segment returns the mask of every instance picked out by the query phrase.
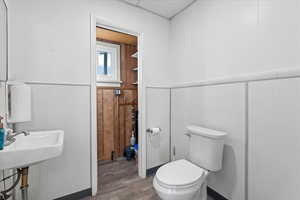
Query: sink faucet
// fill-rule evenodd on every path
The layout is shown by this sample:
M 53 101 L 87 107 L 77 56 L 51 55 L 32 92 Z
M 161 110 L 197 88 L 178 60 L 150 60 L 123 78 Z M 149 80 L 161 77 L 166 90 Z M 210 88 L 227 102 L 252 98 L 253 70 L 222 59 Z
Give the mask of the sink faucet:
M 31 134 L 27 131 L 21 131 L 13 133 L 13 130 L 9 129 L 8 128 L 6 138 L 6 142 L 5 146 L 7 146 L 15 142 L 16 140 L 16 138 L 15 137 L 21 134 L 25 134 L 23 135 L 27 136 Z

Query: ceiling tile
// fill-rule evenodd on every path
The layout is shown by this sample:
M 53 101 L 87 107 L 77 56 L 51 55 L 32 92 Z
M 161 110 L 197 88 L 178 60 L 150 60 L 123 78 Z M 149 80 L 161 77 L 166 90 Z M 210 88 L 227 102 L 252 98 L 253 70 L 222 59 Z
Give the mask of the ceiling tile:
M 170 18 L 179 12 L 193 1 L 194 0 L 141 0 L 140 4 L 138 4 L 142 7 L 152 11 L 168 18 Z
M 196 0 L 122 0 L 124 1 L 131 4 L 136 5 L 145 9 L 153 12 L 159 15 L 163 16 L 167 18 L 171 18 L 183 9 L 190 4 Z

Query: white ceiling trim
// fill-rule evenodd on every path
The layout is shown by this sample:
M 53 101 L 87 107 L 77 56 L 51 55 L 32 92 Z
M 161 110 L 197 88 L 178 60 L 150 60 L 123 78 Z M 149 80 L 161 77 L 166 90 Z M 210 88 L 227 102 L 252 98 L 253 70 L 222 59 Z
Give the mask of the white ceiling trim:
M 130 1 L 132 2 L 128 2 L 128 0 L 121 0 L 116 0 L 118 1 L 129 5 L 132 6 L 139 8 L 148 12 L 156 15 L 165 19 L 170 20 L 171 20 L 178 15 L 188 8 L 198 0 L 194 0 L 189 3 L 184 7 L 174 14 L 172 16 L 168 17 L 161 14 L 150 9 L 148 9 L 140 5 L 140 1 L 142 0 L 129 0 Z

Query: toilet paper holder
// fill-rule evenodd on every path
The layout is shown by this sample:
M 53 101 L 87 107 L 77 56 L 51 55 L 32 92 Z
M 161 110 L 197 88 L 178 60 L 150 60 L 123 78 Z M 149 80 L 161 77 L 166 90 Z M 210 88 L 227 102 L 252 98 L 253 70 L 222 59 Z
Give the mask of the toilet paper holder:
M 162 130 L 162 129 L 158 127 L 159 128 L 148 128 L 147 127 L 146 132 L 152 134 L 154 133 L 154 129 L 158 129 L 160 133 Z

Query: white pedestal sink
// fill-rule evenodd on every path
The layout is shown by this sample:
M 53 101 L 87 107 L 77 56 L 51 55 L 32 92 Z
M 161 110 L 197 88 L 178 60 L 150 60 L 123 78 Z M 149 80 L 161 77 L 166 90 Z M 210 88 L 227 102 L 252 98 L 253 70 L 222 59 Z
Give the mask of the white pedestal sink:
M 0 151 L 0 170 L 5 169 L 9 169 L 26 167 L 58 156 L 62 153 L 63 149 L 64 131 L 58 130 L 52 131 L 46 131 L 30 132 L 30 135 L 26 136 L 22 135 L 18 135 L 15 142 L 8 146 L 3 149 L 5 150 Z

